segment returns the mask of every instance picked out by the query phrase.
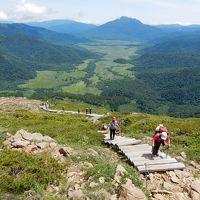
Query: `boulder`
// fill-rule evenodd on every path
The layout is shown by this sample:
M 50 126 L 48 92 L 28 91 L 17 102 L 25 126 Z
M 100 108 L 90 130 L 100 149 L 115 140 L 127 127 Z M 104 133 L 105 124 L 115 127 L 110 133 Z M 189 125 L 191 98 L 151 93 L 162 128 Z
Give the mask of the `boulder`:
M 176 175 L 179 179 L 187 178 L 192 176 L 189 172 L 185 171 L 178 170 L 174 170 L 174 171 Z
M 5 140 L 3 143 L 3 147 L 10 148 L 12 148 L 12 144 L 10 140 Z
M 183 157 L 182 158 L 186 159 L 187 157 L 186 153 L 184 152 L 182 152 L 179 154 Z
M 178 185 L 179 181 L 179 180 L 176 175 L 175 172 L 171 171 L 169 171 L 168 174 L 169 175 L 171 180 L 173 183 L 177 183 Z
M 58 144 L 55 142 L 50 142 L 49 145 L 50 149 L 52 149 L 52 150 L 57 148 Z
M 100 177 L 99 179 L 99 183 L 104 184 L 105 182 L 105 178 L 104 177 Z
M 98 183 L 92 182 L 88 185 L 92 188 L 93 188 L 99 185 Z
M 35 145 L 31 144 L 27 146 L 26 146 L 23 148 L 25 152 L 33 152 L 38 150 L 38 147 Z
M 191 160 L 190 165 L 197 169 L 200 169 L 200 165 L 193 161 L 192 162 Z
M 193 181 L 191 185 L 191 189 L 200 194 L 200 180 L 197 180 Z
M 36 144 L 38 148 L 42 149 L 43 150 L 48 150 L 49 148 L 49 143 L 45 142 L 41 142 Z
M 178 200 L 188 200 L 190 199 L 186 197 L 184 193 L 174 193 L 170 195 L 171 199 Z
M 60 154 L 61 154 L 66 157 L 67 156 L 69 156 L 73 154 L 73 149 L 69 147 L 61 147 L 59 150 Z
M 22 148 L 29 145 L 30 143 L 30 141 L 22 140 L 16 140 L 16 141 L 12 143 L 12 146 L 15 148 Z
M 160 194 L 154 194 L 154 198 L 157 200 L 165 200 L 164 196 Z
M 46 142 L 55 142 L 55 140 L 49 136 L 43 136 L 43 141 Z
M 35 141 L 41 141 L 39 142 L 43 141 L 43 137 L 42 134 L 38 133 L 32 133 L 32 140 Z
M 85 168 L 93 168 L 95 166 L 91 165 L 93 164 L 85 161 L 84 163 L 83 163 Z
M 182 188 L 176 185 L 166 182 L 163 183 L 163 188 L 168 191 L 173 192 L 181 192 L 184 190 Z
M 145 200 L 148 198 L 146 198 L 144 193 L 140 189 L 135 187 L 135 186 L 130 179 L 127 179 L 127 180 L 126 184 L 124 184 L 120 187 L 119 192 L 119 200 Z
M 127 173 L 128 173 L 123 166 L 119 165 L 118 165 L 114 176 L 114 180 L 119 183 L 120 183 L 121 176 L 122 176 Z
M 181 156 L 177 156 L 176 159 L 180 162 L 185 162 L 185 159 Z
M 33 138 L 32 133 L 30 133 L 22 129 L 18 131 L 17 130 L 17 134 L 19 132 L 24 140 L 29 140 L 29 141 L 33 140 Z
M 200 194 L 193 190 L 191 190 L 190 196 L 192 200 L 200 200 Z

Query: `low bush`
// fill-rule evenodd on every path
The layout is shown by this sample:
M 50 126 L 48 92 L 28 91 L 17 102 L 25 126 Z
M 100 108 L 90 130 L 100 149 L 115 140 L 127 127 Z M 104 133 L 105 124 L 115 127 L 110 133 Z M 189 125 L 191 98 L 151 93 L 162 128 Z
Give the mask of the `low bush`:
M 0 193 L 4 193 L 6 192 L 11 193 L 20 194 L 28 190 L 33 189 L 37 190 L 39 188 L 45 189 L 49 183 L 53 183 L 61 178 L 61 173 L 65 171 L 65 166 L 60 164 L 55 160 L 46 155 L 34 155 L 23 152 L 14 151 L 10 150 L 2 150 L 0 153 Z

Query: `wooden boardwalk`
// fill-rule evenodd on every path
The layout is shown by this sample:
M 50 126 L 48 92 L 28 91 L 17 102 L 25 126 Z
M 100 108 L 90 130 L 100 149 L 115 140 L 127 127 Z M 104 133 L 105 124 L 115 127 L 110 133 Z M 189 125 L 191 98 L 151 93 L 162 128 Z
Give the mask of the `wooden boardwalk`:
M 133 138 L 124 137 L 120 136 L 115 136 L 115 140 L 110 140 L 110 138 L 109 134 L 105 134 L 104 142 L 105 144 L 114 145 L 118 148 L 120 152 L 124 154 L 133 166 L 135 166 L 140 173 L 145 173 L 163 171 L 179 169 L 184 169 L 185 165 L 182 163 L 178 162 L 175 158 L 171 158 L 171 157 L 162 152 L 159 152 L 159 156 L 154 157 L 151 153 L 152 148 L 150 145 L 146 144 L 141 144 L 141 140 L 137 140 Z
M 84 115 L 88 117 L 91 117 L 89 118 L 93 121 L 96 121 L 102 118 L 104 116 L 102 115 L 93 113 L 91 114 L 87 114 L 83 112 L 79 112 L 78 114 L 78 111 L 61 110 L 54 110 L 47 108 L 44 107 L 46 106 L 40 106 L 41 109 L 47 112 L 53 113 L 64 114 L 73 114 Z

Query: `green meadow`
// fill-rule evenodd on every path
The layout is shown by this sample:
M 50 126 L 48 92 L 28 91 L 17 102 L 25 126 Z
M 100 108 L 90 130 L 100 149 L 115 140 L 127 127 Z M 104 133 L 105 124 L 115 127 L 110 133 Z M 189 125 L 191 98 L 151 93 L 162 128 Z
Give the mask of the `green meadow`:
M 19 85 L 20 88 L 24 90 L 24 95 L 29 96 L 37 89 L 52 89 L 60 90 L 65 93 L 83 95 L 87 94 L 100 95 L 102 91 L 97 87 L 102 81 L 122 79 L 127 77 L 134 78 L 134 73 L 129 70 L 134 65 L 128 64 L 120 64 L 113 61 L 119 58 L 128 59 L 137 55 L 138 43 L 131 42 L 117 41 L 96 41 L 98 42 L 85 44 L 80 46 L 100 55 L 98 59 L 90 59 L 86 60 L 81 64 L 74 67 L 74 70 L 70 71 L 37 71 L 37 76 L 33 79 L 27 81 L 23 84 Z M 91 67 L 91 63 L 94 65 Z

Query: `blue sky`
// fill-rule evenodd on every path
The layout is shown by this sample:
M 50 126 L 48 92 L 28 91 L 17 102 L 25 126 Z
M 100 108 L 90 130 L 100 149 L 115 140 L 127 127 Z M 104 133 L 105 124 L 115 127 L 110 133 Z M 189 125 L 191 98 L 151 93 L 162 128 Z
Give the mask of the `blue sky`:
M 200 24 L 200 0 L 0 0 L 0 20 L 10 20 L 22 22 L 27 21 L 39 21 L 53 19 L 71 19 L 84 22 L 99 24 L 101 24 L 119 17 L 122 16 L 126 16 L 138 19 L 145 23 L 150 24 L 167 24 L 171 23 L 188 24 Z

